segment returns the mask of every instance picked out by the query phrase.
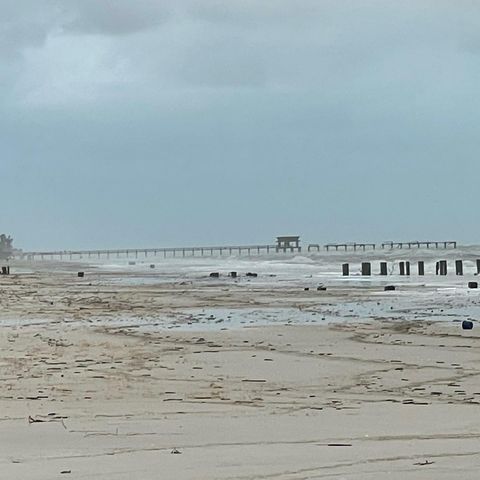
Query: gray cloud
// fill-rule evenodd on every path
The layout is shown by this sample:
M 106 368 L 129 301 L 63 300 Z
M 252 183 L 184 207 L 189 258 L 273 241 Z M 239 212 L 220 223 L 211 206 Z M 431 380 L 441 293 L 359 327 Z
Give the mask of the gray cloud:
M 157 0 L 26 0 L 17 1 L 0 0 L 1 13 L 0 18 L 0 54 L 6 58 L 16 57 L 24 48 L 33 47 L 42 47 L 49 35 L 64 35 L 75 34 L 98 35 L 125 35 L 132 34 L 153 28 L 165 22 L 171 8 L 168 4 Z
M 340 239 L 343 235 L 384 240 L 399 235 L 449 235 L 452 224 L 469 236 L 479 234 L 468 207 L 479 173 L 477 126 L 480 120 L 478 45 L 480 14 L 478 2 L 437 0 L 418 1 L 352 0 L 186 0 L 180 1 L 0 0 L 0 109 L 0 142 L 2 146 L 2 206 L 2 226 L 34 246 L 31 231 L 43 233 L 45 242 L 62 248 L 98 242 L 84 232 L 95 231 L 103 245 L 123 243 L 182 243 L 187 236 L 201 242 L 239 240 L 258 223 L 263 229 L 253 240 L 290 228 L 317 238 Z
M 59 3 L 67 19 L 62 26 L 65 33 L 112 35 L 128 35 L 152 28 L 162 24 L 168 18 L 169 12 L 168 3 L 157 0 L 81 0 L 66 0 Z
M 24 48 L 33 47 L 38 47 L 43 46 L 49 32 L 59 23 L 59 11 L 53 0 L 47 0 L 43 2 L 32 0 L 24 0 L 20 2 L 12 2 L 8 0 L 2 0 L 0 3 L 0 55 L 6 59 L 15 59 Z
M 332 0 L 306 0 L 299 2 L 293 2 L 289 0 L 265 0 L 260 2 L 255 0 L 233 1 L 227 2 L 220 0 L 209 0 L 199 1 L 191 0 L 183 3 L 183 13 L 188 16 L 214 24 L 226 24 L 234 28 L 241 26 L 245 27 L 266 26 L 273 23 L 282 23 L 287 22 L 298 25 L 305 24 L 319 19 L 319 15 L 326 13 L 333 4 Z

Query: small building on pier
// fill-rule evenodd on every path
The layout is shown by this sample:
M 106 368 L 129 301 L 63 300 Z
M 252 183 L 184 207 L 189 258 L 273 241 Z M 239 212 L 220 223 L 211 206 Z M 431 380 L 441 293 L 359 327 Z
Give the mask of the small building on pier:
M 294 252 L 301 252 L 300 241 L 300 236 L 277 236 L 276 251 L 281 253 L 281 251 L 285 252 L 289 251 Z

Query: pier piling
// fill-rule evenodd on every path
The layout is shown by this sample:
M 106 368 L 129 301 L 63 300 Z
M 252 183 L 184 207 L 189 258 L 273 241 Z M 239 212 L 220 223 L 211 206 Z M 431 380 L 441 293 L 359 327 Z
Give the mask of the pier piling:
M 455 261 L 456 275 L 459 276 L 463 276 L 463 261 L 461 260 L 457 260 Z
M 439 274 L 442 276 L 446 276 L 448 272 L 448 268 L 447 261 L 445 260 L 443 260 L 439 262 Z
M 362 265 L 362 276 L 371 276 L 371 263 L 369 262 L 363 262 Z
M 387 262 L 381 262 L 380 265 L 380 275 L 385 276 L 387 276 Z
M 420 276 L 424 276 L 425 274 L 425 266 L 424 261 L 418 261 L 418 275 Z

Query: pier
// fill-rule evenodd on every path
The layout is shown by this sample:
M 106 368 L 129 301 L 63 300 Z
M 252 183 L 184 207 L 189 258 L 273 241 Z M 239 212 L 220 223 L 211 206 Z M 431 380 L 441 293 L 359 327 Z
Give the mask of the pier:
M 401 249 L 406 248 L 410 249 L 415 248 L 442 248 L 446 249 L 450 247 L 456 250 L 457 246 L 457 241 L 422 241 L 396 242 L 390 241 L 379 244 L 381 248 L 384 249 L 388 248 L 392 249 L 396 248 Z M 363 251 L 370 250 L 375 250 L 379 246 L 374 243 L 365 243 L 351 242 L 349 243 L 333 243 L 325 244 L 324 247 L 327 252 L 331 250 L 339 251 L 355 251 L 359 250 Z M 309 251 L 317 246 L 317 244 L 309 244 Z
M 382 250 L 388 247 L 392 249 L 395 248 L 403 249 L 404 247 L 410 249 L 415 247 L 419 248 L 423 247 L 430 248 L 434 246 L 437 249 L 442 247 L 446 249 L 450 247 L 457 249 L 457 241 L 414 241 L 412 242 L 385 242 L 381 244 Z
M 33 260 L 58 259 L 69 259 L 112 258 L 110 257 L 121 258 L 156 257 L 160 256 L 164 258 L 179 257 L 193 257 L 233 255 L 258 255 L 276 253 L 293 253 L 302 251 L 299 236 L 281 236 L 276 238 L 276 243 L 268 244 L 208 246 L 138 248 L 79 250 L 31 251 L 12 250 L 9 255 L 13 258 Z M 339 251 L 359 251 L 376 250 L 379 246 L 383 249 L 425 248 L 457 248 L 457 241 L 433 241 L 395 242 L 391 241 L 379 244 L 359 242 L 343 243 L 330 243 L 324 245 L 324 249 L 328 252 L 332 250 Z M 308 252 L 320 252 L 320 245 L 312 242 L 308 247 Z
M 72 260 L 76 259 L 93 258 L 99 259 L 104 258 L 108 259 L 112 257 L 117 258 L 126 258 L 153 257 L 162 256 L 162 258 L 207 256 L 224 255 L 258 255 L 278 252 L 277 245 L 271 244 L 266 245 L 242 245 L 220 246 L 187 247 L 157 248 L 138 248 L 116 249 L 90 250 L 37 251 L 23 252 L 14 257 L 31 260 L 60 259 L 58 260 L 68 259 Z
M 331 250 L 331 249 L 335 249 L 335 251 L 342 250 L 346 251 L 351 250 L 356 251 L 360 248 L 363 252 L 369 249 L 376 250 L 376 243 L 359 243 L 353 242 L 355 243 L 332 243 L 324 245 L 324 247 L 327 252 Z
M 280 236 L 276 238 L 276 244 L 233 245 L 219 246 L 201 246 L 179 247 L 136 248 L 116 249 L 86 250 L 31 251 L 19 253 L 13 257 L 31 260 L 57 259 L 62 260 L 66 258 L 71 260 L 87 258 L 97 258 L 97 259 L 114 257 L 119 258 L 137 258 L 140 256 L 146 257 L 151 256 L 155 257 L 160 256 L 164 258 L 205 256 L 226 255 L 231 255 L 235 254 L 248 256 L 275 253 L 288 253 L 301 252 L 300 236 Z

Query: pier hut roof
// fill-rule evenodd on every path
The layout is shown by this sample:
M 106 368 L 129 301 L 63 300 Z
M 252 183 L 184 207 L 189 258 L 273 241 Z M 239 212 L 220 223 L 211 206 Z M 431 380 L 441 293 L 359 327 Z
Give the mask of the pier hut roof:
M 278 236 L 277 239 L 277 241 L 298 241 L 300 238 L 300 236 Z

